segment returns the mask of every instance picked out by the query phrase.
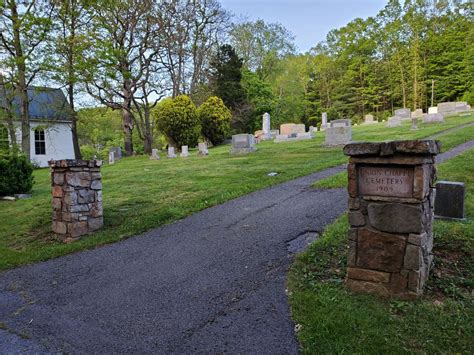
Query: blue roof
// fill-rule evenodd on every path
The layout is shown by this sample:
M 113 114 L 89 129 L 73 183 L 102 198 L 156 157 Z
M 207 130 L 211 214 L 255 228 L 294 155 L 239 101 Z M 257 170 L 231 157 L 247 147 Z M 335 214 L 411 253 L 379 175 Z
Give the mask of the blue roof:
M 42 87 L 28 87 L 29 109 L 30 119 L 35 120 L 66 121 L 71 121 L 71 117 L 73 113 L 62 90 L 58 89 Z M 20 101 L 18 95 L 15 95 L 12 103 L 13 105 L 13 112 L 16 117 L 20 117 Z M 0 107 L 6 108 L 7 101 L 5 97 L 5 90 L 0 90 Z

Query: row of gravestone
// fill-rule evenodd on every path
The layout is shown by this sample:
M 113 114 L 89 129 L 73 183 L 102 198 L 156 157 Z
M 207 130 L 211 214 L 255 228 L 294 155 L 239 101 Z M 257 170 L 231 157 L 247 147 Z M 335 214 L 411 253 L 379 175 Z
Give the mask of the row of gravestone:
M 109 164 L 114 164 L 116 160 L 120 160 L 122 156 L 120 147 L 114 147 L 109 150 Z M 198 156 L 205 156 L 209 155 L 207 143 L 203 142 L 198 144 Z M 169 146 L 166 157 L 169 158 L 176 158 L 177 156 L 174 146 Z M 182 146 L 181 149 L 180 157 L 185 158 L 190 156 L 189 150 L 189 146 Z M 159 160 L 160 158 L 158 149 L 153 149 L 151 154 L 150 159 L 155 160 Z

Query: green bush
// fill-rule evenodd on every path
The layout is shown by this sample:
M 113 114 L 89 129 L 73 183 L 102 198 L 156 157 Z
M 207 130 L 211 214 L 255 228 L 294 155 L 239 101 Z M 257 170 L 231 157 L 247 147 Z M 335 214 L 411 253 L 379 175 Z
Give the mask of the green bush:
M 8 154 L 0 156 L 0 196 L 12 195 L 13 194 L 28 193 L 31 191 L 33 184 L 33 166 L 30 162 L 24 155 L 12 154 Z
M 213 145 L 217 145 L 223 142 L 230 133 L 230 126 L 232 115 L 231 111 L 227 108 L 222 100 L 219 97 L 213 96 L 209 98 L 198 108 L 197 113 L 202 126 L 202 133 L 204 137 L 210 141 Z
M 200 137 L 201 127 L 196 111 L 196 107 L 189 97 L 185 95 L 180 95 L 173 99 L 166 99 L 161 102 L 160 103 L 155 111 L 155 116 L 158 130 L 165 135 L 166 135 L 171 144 L 175 145 L 178 148 L 185 145 L 192 147 L 196 146 Z

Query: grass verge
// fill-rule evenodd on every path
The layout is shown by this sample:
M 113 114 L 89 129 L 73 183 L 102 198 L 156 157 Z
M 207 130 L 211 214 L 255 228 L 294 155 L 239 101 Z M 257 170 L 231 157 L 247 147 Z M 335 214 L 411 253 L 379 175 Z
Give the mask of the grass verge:
M 348 223 L 346 214 L 327 228 L 319 240 L 312 244 L 306 252 L 298 256 L 290 272 L 288 281 L 289 295 L 293 318 L 297 324 L 298 336 L 303 353 L 411 353 L 415 352 L 432 353 L 472 353 L 474 349 L 474 298 L 473 293 L 474 279 L 474 150 L 470 150 L 455 158 L 440 165 L 438 175 L 440 179 L 465 182 L 467 187 L 466 207 L 468 220 L 464 222 L 436 220 L 434 226 L 435 237 L 434 246 L 435 263 L 422 298 L 414 303 L 396 300 L 384 301 L 371 296 L 353 295 L 347 292 L 344 286 L 347 253 L 346 238 Z

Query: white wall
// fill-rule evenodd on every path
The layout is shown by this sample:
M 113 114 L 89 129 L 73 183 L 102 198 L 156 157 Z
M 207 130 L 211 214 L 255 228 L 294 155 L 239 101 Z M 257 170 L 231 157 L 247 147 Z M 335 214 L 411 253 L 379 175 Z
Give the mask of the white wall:
M 30 137 L 31 161 L 36 163 L 39 167 L 48 167 L 48 160 L 73 159 L 75 158 L 72 140 L 72 134 L 70 124 L 64 123 L 50 123 L 30 121 L 30 129 L 31 127 Z M 35 155 L 35 128 L 39 126 L 45 129 L 45 137 L 46 155 Z M 16 133 L 17 131 L 17 142 L 21 145 L 21 127 L 17 126 Z

